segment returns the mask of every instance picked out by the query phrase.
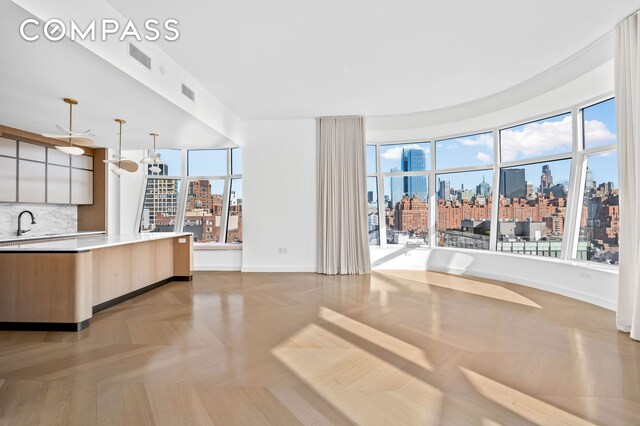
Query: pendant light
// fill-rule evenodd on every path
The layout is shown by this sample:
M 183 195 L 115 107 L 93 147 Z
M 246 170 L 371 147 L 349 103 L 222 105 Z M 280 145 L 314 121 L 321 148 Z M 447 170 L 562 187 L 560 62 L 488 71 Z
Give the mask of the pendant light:
M 141 164 L 145 164 L 154 163 L 160 158 L 160 154 L 156 152 L 156 137 L 159 135 L 156 133 L 150 133 L 151 136 L 153 136 L 153 151 L 149 152 L 147 157 L 143 158 L 140 162 Z
M 90 129 L 82 133 L 77 133 L 72 131 L 73 117 L 73 106 L 78 104 L 77 100 L 70 98 L 64 98 L 63 101 L 69 105 L 69 130 L 59 125 L 55 126 L 62 134 L 42 134 L 46 137 L 64 140 L 68 140 L 68 145 L 54 147 L 58 150 L 69 155 L 80 155 L 84 154 L 84 150 L 78 146 L 91 146 L 96 143 L 89 137 L 94 135 L 90 133 Z
M 160 157 L 160 154 L 156 152 L 156 137 L 159 136 L 157 133 L 149 133 L 153 138 L 153 154 L 146 158 L 141 161 L 147 164 L 153 164 L 147 168 L 151 173 L 160 173 L 162 170 L 158 165 Z
M 127 159 L 122 156 L 122 125 L 126 123 L 126 121 L 122 119 L 114 119 L 119 125 L 119 147 L 117 155 L 113 155 L 113 159 L 107 160 L 103 160 L 103 162 L 112 164 L 112 165 L 116 166 L 110 170 L 118 176 L 120 176 L 128 172 L 132 173 L 138 171 L 138 165 L 134 160 Z

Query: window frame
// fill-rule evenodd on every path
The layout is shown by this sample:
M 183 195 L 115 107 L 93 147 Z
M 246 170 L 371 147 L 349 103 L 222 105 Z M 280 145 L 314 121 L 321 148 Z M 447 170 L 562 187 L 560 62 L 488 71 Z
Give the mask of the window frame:
M 227 245 L 231 247 L 242 247 L 242 243 L 230 243 L 226 242 L 229 217 L 229 208 L 231 184 L 233 179 L 242 179 L 242 173 L 236 174 L 232 174 L 232 149 L 241 149 L 241 147 L 226 147 L 224 148 L 162 148 L 165 149 L 175 149 L 181 151 L 181 175 L 161 176 L 147 173 L 146 164 L 143 170 L 144 172 L 142 190 L 135 226 L 134 233 L 141 233 L 141 222 L 148 179 L 155 179 L 176 180 L 180 182 L 180 190 L 179 190 L 174 232 L 183 232 L 186 213 L 186 205 L 188 193 L 188 186 L 190 181 L 205 180 L 211 181 L 218 180 L 223 180 L 223 186 L 222 209 L 221 215 L 219 241 L 215 241 L 198 243 L 194 243 L 194 249 L 203 249 L 213 244 L 220 245 Z M 226 175 L 198 175 L 190 176 L 188 173 L 188 152 L 191 150 L 225 150 L 226 168 Z
M 580 218 L 583 202 L 587 160 L 592 155 L 618 150 L 618 137 L 615 144 L 585 148 L 584 143 L 583 110 L 587 108 L 616 97 L 614 92 L 608 92 L 601 95 L 573 105 L 568 108 L 563 108 L 494 127 L 450 134 L 435 135 L 431 137 L 386 141 L 367 141 L 366 145 L 376 145 L 376 173 L 367 172 L 367 177 L 377 178 L 380 243 L 369 247 L 385 248 L 389 245 L 386 240 L 386 228 L 384 200 L 384 178 L 394 176 L 428 176 L 429 236 L 429 245 L 423 248 L 447 250 L 469 250 L 460 248 L 444 247 L 437 247 L 437 211 L 436 176 L 442 174 L 473 171 L 491 170 L 493 172 L 492 193 L 494 198 L 499 187 L 500 169 L 561 160 L 571 160 L 570 185 L 567 197 L 567 211 L 565 219 L 565 226 L 560 257 L 554 258 L 497 251 L 499 202 L 492 202 L 491 219 L 491 229 L 489 251 L 498 253 L 548 261 L 568 261 L 613 270 L 619 269 L 616 265 L 599 264 L 586 260 L 577 259 L 577 254 L 580 226 Z M 502 162 L 500 131 L 568 113 L 572 116 L 572 149 L 565 153 L 540 156 Z M 436 169 L 437 141 L 476 135 L 493 132 L 493 164 L 441 169 Z M 420 172 L 381 172 L 380 150 L 382 146 L 403 144 L 428 143 L 431 150 L 431 166 L 429 170 Z

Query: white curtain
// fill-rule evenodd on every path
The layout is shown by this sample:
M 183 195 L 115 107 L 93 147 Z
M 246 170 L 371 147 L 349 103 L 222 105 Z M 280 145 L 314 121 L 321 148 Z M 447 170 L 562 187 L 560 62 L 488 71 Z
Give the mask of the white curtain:
M 617 129 L 619 146 L 620 200 L 620 216 L 621 223 L 619 285 L 617 324 L 619 330 L 629 332 L 633 339 L 640 340 L 640 199 L 639 195 L 640 177 L 640 12 L 631 16 L 617 26 L 615 48 L 615 82 L 617 113 Z
M 318 187 L 318 243 L 317 272 L 325 274 L 364 274 L 370 272 L 370 261 L 368 239 L 366 185 L 366 170 L 364 130 L 364 119 L 360 117 L 321 117 L 317 121 Z

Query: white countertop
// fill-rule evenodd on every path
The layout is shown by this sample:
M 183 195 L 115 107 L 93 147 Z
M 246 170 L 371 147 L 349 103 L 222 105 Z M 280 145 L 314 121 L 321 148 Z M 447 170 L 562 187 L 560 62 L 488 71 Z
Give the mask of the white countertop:
M 35 253 L 42 252 L 79 252 L 121 245 L 137 243 L 153 240 L 172 238 L 180 236 L 188 236 L 192 234 L 185 231 L 181 233 L 150 233 L 110 236 L 104 235 L 97 235 L 93 237 L 85 237 L 77 239 L 70 239 L 37 243 L 29 243 L 0 247 L 0 253 L 23 252 L 31 252 Z

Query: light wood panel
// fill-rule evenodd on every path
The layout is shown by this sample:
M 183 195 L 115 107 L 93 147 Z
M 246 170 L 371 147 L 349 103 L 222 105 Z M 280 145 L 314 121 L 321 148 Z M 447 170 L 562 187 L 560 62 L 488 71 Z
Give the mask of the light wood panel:
M 91 300 L 91 289 L 88 279 L 91 268 L 91 253 L 55 254 L 47 253 L 29 254 L 0 253 L 0 322 L 46 322 L 77 323 L 91 317 L 91 307 L 86 302 Z
M 159 239 L 140 243 L 123 245 L 98 249 L 93 250 L 93 270 L 92 274 L 93 296 L 93 306 L 110 300 L 174 276 L 173 267 L 173 262 L 174 239 Z
M 615 330 L 614 313 L 595 306 L 537 290 L 499 282 L 418 271 L 379 271 L 367 276 L 338 277 L 299 273 L 195 273 L 193 282 L 175 282 L 95 315 L 89 328 L 79 333 L 38 333 L 0 332 L 0 421 L 9 424 L 219 424 L 368 424 L 465 425 L 575 424 L 640 425 L 640 344 Z
M 191 276 L 193 268 L 193 239 L 192 235 L 172 239 L 174 243 L 173 250 L 174 255 L 173 259 L 174 263 L 173 264 L 174 276 L 178 276 L 182 277 Z
M 107 177 L 108 169 L 103 161 L 107 158 L 107 150 L 104 148 L 95 148 L 93 152 L 93 204 L 89 205 L 78 205 L 78 231 L 107 231 L 108 215 L 108 181 Z

